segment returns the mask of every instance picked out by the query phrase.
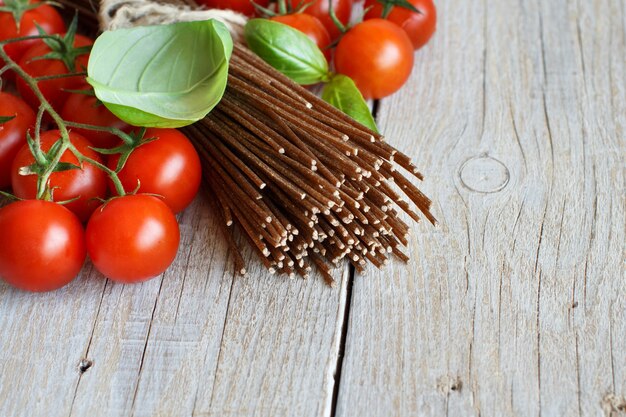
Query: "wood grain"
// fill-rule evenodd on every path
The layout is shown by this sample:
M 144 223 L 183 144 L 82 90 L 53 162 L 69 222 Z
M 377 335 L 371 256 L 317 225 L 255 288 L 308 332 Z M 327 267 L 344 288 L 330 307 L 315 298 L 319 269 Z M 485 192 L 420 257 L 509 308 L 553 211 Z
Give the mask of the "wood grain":
M 380 104 L 379 121 L 384 132 L 425 167 L 424 189 L 437 200 L 434 213 L 442 222 L 436 230 L 420 225 L 412 240 L 412 261 L 405 267 L 397 263 L 380 273 L 372 269 L 355 278 L 336 416 L 446 416 L 611 416 L 626 415 L 626 331 L 625 230 L 626 80 L 625 1 L 528 1 L 471 2 L 439 1 L 440 25 L 433 43 L 419 53 L 410 86 Z

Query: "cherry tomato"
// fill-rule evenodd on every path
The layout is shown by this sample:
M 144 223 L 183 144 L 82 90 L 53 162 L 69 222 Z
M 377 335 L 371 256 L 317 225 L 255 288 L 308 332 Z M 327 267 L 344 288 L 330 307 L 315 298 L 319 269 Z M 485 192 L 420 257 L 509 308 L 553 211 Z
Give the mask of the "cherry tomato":
M 19 37 L 39 35 L 37 24 L 48 34 L 53 34 L 64 33 L 66 29 L 63 19 L 57 11 L 51 6 L 42 3 L 38 7 L 25 11 L 21 16 L 18 31 L 14 15 L 10 12 L 0 12 L 0 41 L 6 40 Z M 33 39 L 7 44 L 4 49 L 12 60 L 18 62 L 25 52 L 40 41 Z M 37 1 L 19 0 L 15 3 L 37 4 Z M 4 7 L 20 7 L 20 5 L 15 6 L 4 4 Z
M 69 95 L 61 112 L 62 118 L 67 121 L 84 124 L 107 127 L 114 127 L 124 131 L 128 130 L 129 125 L 118 118 L 113 114 L 93 96 L 79 93 L 74 93 Z M 72 128 L 72 130 L 79 133 L 88 139 L 95 147 L 109 149 L 119 144 L 119 139 L 116 135 L 107 132 L 78 128 Z
M 313 16 L 303 13 L 298 13 L 287 15 L 270 17 L 270 20 L 276 21 L 287 25 L 300 31 L 306 35 L 317 44 L 317 45 L 324 54 L 327 60 L 330 61 L 331 57 L 331 52 L 330 47 L 331 41 L 329 33 L 319 19 Z
M 161 274 L 173 261 L 176 255 L 180 238 L 178 224 L 172 212 L 162 200 L 151 195 L 139 194 L 114 198 L 104 204 L 94 212 L 87 225 L 86 234 L 87 250 L 96 269 L 110 279 L 125 283 L 143 281 Z
M 79 272 L 86 257 L 85 235 L 82 225 L 75 215 L 64 207 L 52 202 L 37 200 L 23 200 L 11 204 L 0 209 L 0 229 L 2 233 L 3 244 L 0 248 L 0 277 L 9 284 L 22 290 L 39 292 L 57 289 L 69 283 Z
M 76 214 L 81 221 L 86 221 L 94 210 L 100 205 L 98 198 L 105 198 L 107 193 L 107 176 L 105 172 L 88 163 L 84 163 L 82 169 L 74 169 L 53 173 L 49 179 L 49 186 L 53 193 L 54 201 L 66 201 L 79 197 L 75 200 L 64 205 Z M 37 193 L 37 175 L 19 175 L 20 168 L 34 164 L 34 159 L 28 146 L 24 145 L 15 157 L 12 167 L 12 185 L 14 194 L 19 198 L 28 199 L 36 198 Z M 93 146 L 83 136 L 70 131 L 70 140 L 80 153 L 98 162 L 102 162 L 100 156 L 89 147 Z M 41 133 L 41 147 L 44 152 L 49 150 L 53 144 L 59 140 L 61 134 L 57 129 Z M 61 157 L 61 162 L 66 162 L 78 165 L 77 157 L 68 149 Z
M 399 6 L 394 6 L 391 10 L 386 19 L 400 26 L 408 35 L 413 45 L 414 49 L 418 49 L 425 45 L 432 36 L 436 28 L 436 9 L 432 0 L 408 0 L 421 14 L 416 13 L 406 8 Z M 365 20 L 382 17 L 383 6 L 378 0 L 365 0 L 364 8 L 369 10 L 365 15 Z
M 410 75 L 413 65 L 413 58 L 414 50 L 410 40 L 404 31 L 396 25 L 386 20 L 380 19 L 371 19 L 356 25 L 345 34 L 337 45 L 335 53 L 335 67 L 337 72 L 351 77 L 365 98 L 380 99 L 397 91 L 406 81 Z
M 291 9 L 296 9 L 313 1 L 302 11 L 305 13 L 317 17 L 326 28 L 332 40 L 338 38 L 341 33 L 340 29 L 336 25 L 330 16 L 329 11 L 329 0 L 288 0 L 288 3 Z M 353 6 L 353 0 L 331 0 L 334 12 L 339 21 L 344 25 L 348 24 L 350 20 Z
M 256 10 L 253 5 L 252 0 L 197 0 L 196 4 L 206 6 L 207 8 L 211 8 L 231 10 L 238 12 L 250 17 L 254 16 L 256 14 Z M 270 0 L 253 0 L 256 4 L 263 7 L 268 7 Z
M 145 137 L 155 139 L 134 149 L 118 176 L 127 192 L 131 192 L 139 186 L 139 192 L 160 195 L 173 212 L 178 213 L 190 204 L 197 193 L 201 180 L 201 165 L 197 152 L 185 135 L 175 129 L 161 129 L 151 128 L 146 131 Z M 119 159 L 119 154 L 109 158 L 108 167 L 115 170 Z
M 11 185 L 11 166 L 14 159 L 19 150 L 26 142 L 26 131 L 34 126 L 36 116 L 32 109 L 21 99 L 8 93 L 0 92 L 0 116 L 14 116 L 13 119 L 0 125 L 0 189 L 5 188 Z
M 50 47 L 43 43 L 39 43 L 25 52 L 18 64 L 30 75 L 36 77 L 69 74 L 71 71 L 62 60 L 54 59 L 37 59 L 51 51 Z M 71 77 L 59 78 L 39 81 L 38 85 L 44 96 L 54 109 L 60 112 L 66 99 L 70 93 L 65 90 L 79 89 L 84 82 L 84 76 L 73 76 Z M 16 83 L 19 93 L 29 105 L 34 108 L 39 108 L 39 100 L 24 80 L 18 77 Z M 77 57 L 73 63 L 76 72 L 86 71 L 88 60 L 88 54 L 84 54 Z M 74 42 L 74 47 L 91 46 L 93 43 L 88 37 L 76 34 Z

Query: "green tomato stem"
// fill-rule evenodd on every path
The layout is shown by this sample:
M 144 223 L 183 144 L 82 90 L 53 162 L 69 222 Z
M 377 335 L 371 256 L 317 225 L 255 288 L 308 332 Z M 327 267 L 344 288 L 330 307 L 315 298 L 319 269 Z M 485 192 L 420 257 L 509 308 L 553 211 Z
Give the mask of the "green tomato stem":
M 337 17 L 333 7 L 333 3 L 332 0 L 328 0 L 329 8 L 328 12 L 331 19 L 335 25 L 340 31 L 343 35 L 348 29 Z
M 1 69 L 0 67 L 0 76 L 1 76 L 6 72 L 10 70 L 10 67 L 8 65 L 4 65 Z
M 1 41 L 0 40 L 0 45 L 4 45 L 28 40 L 34 40 L 51 39 L 58 40 L 58 35 L 49 35 L 44 34 L 40 35 L 32 35 L 13 38 L 8 39 Z
M 93 159 L 82 154 L 74 145 L 70 143 L 69 148 L 72 153 L 77 157 L 80 163 L 88 163 L 92 165 L 105 172 L 109 177 L 113 183 L 115 187 L 116 191 L 119 196 L 123 196 L 127 194 L 116 172 L 100 162 Z
M 64 152 L 68 149 L 70 141 L 68 132 L 63 120 L 46 99 L 38 86 L 37 82 L 8 56 L 4 49 L 0 47 L 0 55 L 3 59 L 19 77 L 21 77 L 38 99 L 40 103 L 40 114 L 47 112 L 57 125 L 61 134 L 62 145 L 60 146 L 50 162 L 38 179 L 37 199 L 44 199 L 46 192 L 47 186 L 50 176 L 59 162 Z M 37 138 L 39 135 L 39 128 L 35 133 L 36 137 L 35 141 L 38 149 L 41 152 L 40 144 Z
M 287 13 L 286 4 L 285 0 L 278 0 L 277 5 L 278 3 L 278 8 L 280 15 L 284 15 Z
M 109 133 L 113 134 L 118 137 L 126 144 L 131 145 L 135 145 L 135 140 L 127 133 L 117 128 L 105 126 L 101 126 L 91 125 L 74 122 L 69 121 L 65 121 L 66 126 L 83 129 Z
M 41 125 L 43 117 L 44 111 L 43 107 L 39 107 L 36 117 L 34 143 L 34 145 L 31 151 L 35 160 L 42 165 L 46 163 L 46 159 L 41 149 L 40 143 L 40 139 Z
M 69 78 L 77 76 L 84 76 L 88 74 L 85 72 L 72 72 L 74 73 L 59 74 L 51 75 L 36 77 L 32 78 L 37 82 L 58 79 Z

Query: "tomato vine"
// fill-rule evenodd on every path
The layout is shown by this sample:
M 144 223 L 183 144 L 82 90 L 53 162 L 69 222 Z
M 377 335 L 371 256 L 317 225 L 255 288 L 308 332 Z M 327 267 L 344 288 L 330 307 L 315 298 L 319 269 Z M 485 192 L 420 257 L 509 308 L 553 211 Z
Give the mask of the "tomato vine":
M 43 77 L 33 77 L 28 73 L 5 51 L 4 46 L 12 43 L 36 39 L 65 45 L 73 40 L 76 29 L 76 18 L 71 24 L 66 35 L 48 34 L 43 33 L 36 35 L 8 39 L 0 42 L 0 58 L 5 64 L 0 70 L 0 75 L 8 71 L 13 71 L 31 90 L 40 103 L 36 118 L 34 137 L 27 133 L 27 140 L 37 167 L 28 167 L 21 171 L 21 175 L 37 175 L 37 199 L 52 200 L 52 191 L 48 185 L 50 177 L 54 172 L 69 169 L 76 169 L 81 167 L 69 167 L 60 162 L 62 155 L 68 150 L 74 154 L 80 164 L 88 163 L 105 172 L 109 177 L 114 185 L 116 192 L 121 196 L 127 194 L 115 170 L 111 169 L 104 164 L 81 153 L 70 141 L 68 127 L 75 127 L 97 131 L 103 131 L 116 135 L 125 144 L 115 149 L 123 152 L 122 160 L 126 160 L 132 150 L 144 142 L 117 128 L 76 123 L 64 120 L 47 99 L 39 87 L 39 81 L 57 78 L 84 75 L 84 72 L 75 71 L 75 68 L 69 68 L 70 73 Z M 56 125 L 60 133 L 59 144 L 55 146 L 46 154 L 41 147 L 40 136 L 44 114 L 47 114 Z M 87 53 L 88 49 L 82 48 L 73 51 L 71 47 L 64 46 L 60 48 L 70 52 L 68 56 L 63 57 L 60 52 L 54 54 L 53 58 L 60 59 L 68 66 L 67 62 L 72 61 L 78 53 Z M 102 149 L 94 149 L 99 152 L 104 153 Z

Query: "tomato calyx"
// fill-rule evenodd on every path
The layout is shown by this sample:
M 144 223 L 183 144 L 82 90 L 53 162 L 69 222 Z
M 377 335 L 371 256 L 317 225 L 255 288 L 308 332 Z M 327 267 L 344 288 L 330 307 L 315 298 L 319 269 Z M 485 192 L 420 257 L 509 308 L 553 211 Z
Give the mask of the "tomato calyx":
M 88 54 L 91 50 L 91 46 L 74 47 L 74 42 L 77 29 L 77 17 L 75 16 L 72 20 L 65 35 L 60 35 L 56 34 L 52 35 L 47 34 L 43 29 L 38 26 L 39 32 L 42 37 L 43 42 L 52 50 L 48 53 L 32 58 L 33 61 L 47 59 L 58 60 L 62 62 L 71 74 L 60 75 L 63 77 L 73 76 L 77 75 L 77 69 L 75 63 L 77 58 L 82 55 Z M 82 68 L 79 70 L 83 71 L 86 69 Z
M 115 168 L 115 172 L 118 173 L 122 170 L 131 153 L 137 148 L 152 141 L 158 139 L 155 137 L 145 137 L 147 129 L 144 127 L 137 131 L 133 131 L 129 133 L 122 132 L 120 131 L 118 135 L 122 140 L 122 144 L 116 147 L 108 149 L 104 148 L 93 148 L 97 153 L 108 155 L 115 155 L 119 154 L 120 156 L 119 162 Z M 72 123 L 68 124 L 80 127 L 80 124 Z
M 12 116 L 0 116 L 0 125 L 1 125 L 10 121 L 14 119 L 15 119 L 16 116 L 14 115 Z
M 375 0 L 383 6 L 383 9 L 381 14 L 381 18 L 386 19 L 394 7 L 399 7 L 407 9 L 422 16 L 423 13 L 413 5 L 407 0 Z
M 9 13 L 13 16 L 17 30 L 19 33 L 21 20 L 25 12 L 35 9 L 39 7 L 43 4 L 55 4 L 52 2 L 42 2 L 30 3 L 29 0 L 4 0 L 4 5 L 0 7 L 0 12 L 4 12 Z
M 93 89 L 94 88 L 91 88 L 87 89 L 65 89 L 64 91 L 75 94 L 81 94 L 86 96 L 95 97 L 97 98 Z M 102 103 L 99 99 L 95 100 L 97 101 L 98 105 L 102 105 Z
M 78 94 L 83 95 L 89 97 L 94 97 L 95 99 L 95 103 L 94 101 L 93 107 L 99 107 L 104 105 L 104 103 L 99 99 L 97 97 L 93 88 L 88 88 L 90 89 L 64 89 L 63 91 L 74 94 Z
M 42 150 L 36 140 L 31 137 L 30 133 L 27 133 L 27 143 L 34 157 L 35 163 L 20 169 L 20 175 L 41 175 L 53 164 L 52 172 L 60 172 L 75 169 L 81 169 L 81 166 L 65 162 L 61 162 L 55 163 L 56 156 L 62 149 L 64 145 L 62 139 L 60 139 L 52 145 L 52 147 L 46 152 Z

